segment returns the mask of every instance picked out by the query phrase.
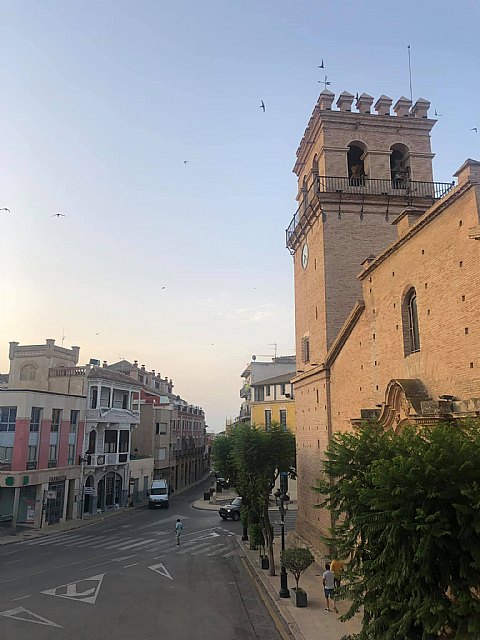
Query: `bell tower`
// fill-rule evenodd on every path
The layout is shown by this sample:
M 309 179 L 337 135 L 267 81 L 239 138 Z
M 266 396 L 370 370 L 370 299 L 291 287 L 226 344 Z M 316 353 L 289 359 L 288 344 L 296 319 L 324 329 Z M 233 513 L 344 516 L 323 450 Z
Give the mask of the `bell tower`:
M 298 208 L 286 232 L 287 246 L 294 258 L 297 360 L 297 369 L 305 372 L 323 362 L 339 331 L 362 294 L 357 276 L 363 263 L 382 252 L 397 237 L 392 221 L 408 208 L 422 213 L 449 189 L 450 184 L 433 183 L 430 132 L 436 121 L 428 117 L 429 101 L 420 98 L 414 105 L 405 97 L 398 98 L 392 109 L 393 100 L 383 94 L 376 100 L 365 92 L 356 97 L 346 91 L 339 95 L 333 108 L 335 94 L 325 89 L 320 95 L 297 151 L 294 172 L 298 178 Z

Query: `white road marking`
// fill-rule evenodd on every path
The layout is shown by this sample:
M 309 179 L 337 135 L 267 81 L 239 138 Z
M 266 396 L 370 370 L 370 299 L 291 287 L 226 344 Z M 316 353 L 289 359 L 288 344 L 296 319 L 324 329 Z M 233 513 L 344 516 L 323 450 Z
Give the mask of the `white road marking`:
M 138 563 L 134 563 L 127 565 L 125 565 L 124 568 L 127 568 L 138 565 L 140 563 L 136 562 Z
M 0 611 L 0 616 L 2 616 L 18 620 L 50 626 L 61 628 L 64 628 L 59 625 L 37 614 L 22 607 L 17 607 L 17 608 L 1 612 Z
M 89 547 L 94 548 L 100 548 L 105 547 L 114 543 L 128 540 L 131 538 L 125 538 L 124 539 L 122 535 L 118 535 L 114 536 L 109 536 L 108 539 L 98 544 L 93 544 L 89 545 Z
M 94 576 L 56 587 L 48 590 L 42 591 L 45 594 L 83 602 L 91 604 L 95 604 L 99 592 L 105 575 L 105 573 Z M 78 589 L 78 585 L 86 582 L 89 583 L 93 582 L 93 586 L 89 585 L 83 586 L 83 591 Z
M 25 543 L 26 545 L 31 546 L 38 545 L 53 544 L 62 540 L 68 539 L 68 541 L 72 541 L 84 537 L 83 534 L 72 535 L 70 536 L 64 533 L 52 536 L 45 536 Z
M 158 563 L 160 564 L 150 566 L 148 568 L 161 575 L 170 579 L 171 580 L 173 580 L 173 578 L 166 568 L 164 564 L 162 563 Z
M 236 555 L 234 554 L 238 554 L 238 550 L 237 549 L 223 555 L 222 557 L 226 558 Z
M 95 536 L 85 536 L 80 540 L 76 541 L 72 544 L 68 543 L 63 543 L 63 546 L 70 548 L 76 547 L 80 547 L 87 543 L 87 546 L 92 542 L 98 538 Z
M 19 560 L 15 560 L 7 562 L 4 564 L 9 565 L 14 564 L 19 562 L 23 562 L 23 559 L 17 559 Z
M 226 550 L 227 548 L 225 545 L 215 545 L 210 548 L 213 549 L 214 547 L 218 547 L 220 546 L 220 548 L 218 548 L 214 551 L 206 554 L 208 558 L 209 557 L 214 556 L 219 554 Z
M 149 528 L 154 527 L 160 528 L 164 523 L 172 522 L 178 520 L 176 519 L 181 519 L 182 521 L 190 519 L 191 518 L 187 516 L 176 515 L 169 517 L 158 521 L 149 525 L 144 526 L 137 529 L 138 531 Z
M 119 551 L 120 550 L 126 550 L 137 547 L 146 545 L 154 541 L 154 539 L 148 539 L 142 541 L 131 544 L 127 544 L 126 546 L 118 546 Z
M 118 549 L 120 544 L 126 544 L 134 541 L 138 539 L 136 538 L 126 538 L 122 541 L 118 542 L 118 541 L 111 544 L 105 546 L 106 549 Z
M 176 554 L 179 555 L 181 555 L 192 552 L 191 551 L 191 549 L 187 549 L 180 551 Z M 204 543 L 197 545 L 197 550 L 201 548 L 202 547 L 209 546 L 210 544 L 211 543 L 207 542 L 205 543 Z
M 31 595 L 28 595 L 24 596 L 12 599 L 12 601 L 17 601 L 25 599 L 31 597 Z
M 85 567 L 84 567 L 79 570 L 87 570 L 113 562 L 120 562 L 125 561 L 132 558 L 136 556 L 136 554 L 132 555 L 120 558 L 116 558 L 108 561 L 106 561 Z

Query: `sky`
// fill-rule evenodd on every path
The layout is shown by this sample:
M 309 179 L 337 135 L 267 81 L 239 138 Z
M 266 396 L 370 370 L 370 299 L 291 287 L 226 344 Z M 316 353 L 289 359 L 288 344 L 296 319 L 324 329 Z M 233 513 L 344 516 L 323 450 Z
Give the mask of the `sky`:
M 307 0 L 125 0 L 109 1 L 0 0 L 1 19 L 0 34 L 0 207 L 10 207 L 11 214 L 0 212 L 1 300 L 0 341 L 0 372 L 8 372 L 8 341 L 39 345 L 51 337 L 64 346 L 80 345 L 80 365 L 92 358 L 113 362 L 125 357 L 173 379 L 176 393 L 205 410 L 208 426 L 219 432 L 227 419 L 239 414 L 241 374 L 253 354 L 264 357 L 295 353 L 292 259 L 285 247 L 285 231 L 296 209 L 295 153 L 327 73 L 331 91 L 390 95 L 394 100 L 409 95 L 407 45 L 411 45 L 413 97 L 429 99 L 439 115 L 432 137 L 435 180 L 448 182 L 467 157 L 479 159 L 480 125 L 480 79 L 478 47 L 479 4 L 474 0 L 399 3 Z

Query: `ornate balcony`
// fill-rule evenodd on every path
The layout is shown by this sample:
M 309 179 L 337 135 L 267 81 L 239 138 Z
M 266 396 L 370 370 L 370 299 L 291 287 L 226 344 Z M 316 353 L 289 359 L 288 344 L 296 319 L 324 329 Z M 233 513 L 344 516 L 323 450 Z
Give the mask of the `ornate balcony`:
M 286 245 L 291 250 L 294 245 L 299 232 L 303 227 L 303 222 L 307 223 L 313 215 L 314 207 L 323 199 L 322 194 L 332 194 L 339 203 L 357 201 L 359 196 L 363 197 L 361 201 L 376 199 L 381 199 L 387 203 L 387 212 L 389 202 L 400 204 L 404 202 L 406 206 L 411 206 L 420 201 L 431 203 L 445 196 L 453 187 L 455 183 L 449 183 L 414 181 L 402 179 L 378 179 L 342 177 L 318 176 L 305 194 L 303 199 L 286 231 Z

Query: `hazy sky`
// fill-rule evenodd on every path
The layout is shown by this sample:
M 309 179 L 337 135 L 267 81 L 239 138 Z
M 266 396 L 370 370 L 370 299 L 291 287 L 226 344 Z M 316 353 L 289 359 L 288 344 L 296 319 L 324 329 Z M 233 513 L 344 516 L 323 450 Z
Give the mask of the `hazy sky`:
M 474 0 L 423 2 L 268 0 L 0 1 L 1 142 L 0 207 L 10 207 L 12 215 L 0 213 L 1 292 L 0 371 L 8 371 L 8 342 L 39 343 L 52 336 L 60 343 L 65 326 L 65 346 L 80 345 L 80 365 L 94 357 L 111 362 L 123 357 L 173 378 L 176 392 L 205 409 L 208 424 L 218 431 L 239 410 L 240 375 L 252 354 L 272 354 L 276 342 L 279 354 L 294 353 L 292 260 L 285 248 L 284 232 L 295 210 L 294 155 L 320 90 L 324 72 L 316 67 L 324 59 L 332 90 L 408 97 L 407 43 L 412 46 L 413 96 L 428 98 L 441 116 L 433 132 L 436 180 L 447 181 L 467 157 L 479 158 L 480 137 L 469 129 L 480 125 L 480 78 L 478 45 L 479 3 Z M 66 218 L 51 218 L 54 212 L 65 212 Z M 266 102 L 266 114 L 259 107 L 261 98 Z

